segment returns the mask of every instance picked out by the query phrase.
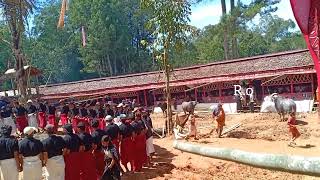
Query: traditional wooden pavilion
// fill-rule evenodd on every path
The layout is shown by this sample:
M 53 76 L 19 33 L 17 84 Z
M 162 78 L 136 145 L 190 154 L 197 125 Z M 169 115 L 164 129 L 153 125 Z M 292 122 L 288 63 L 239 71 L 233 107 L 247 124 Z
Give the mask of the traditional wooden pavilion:
M 171 85 L 172 97 L 176 99 L 178 104 L 186 97 L 205 103 L 212 103 L 220 101 L 226 103 L 235 102 L 234 93 L 234 86 L 239 84 L 245 82 L 248 87 L 254 87 L 257 99 L 261 101 L 265 95 L 276 92 L 298 100 L 314 98 L 316 86 L 316 79 L 314 65 L 308 50 L 291 51 L 226 61 L 222 61 L 206 64 L 176 69 L 171 76 Z M 79 100 L 89 99 L 95 97 L 103 97 L 107 95 L 111 97 L 115 103 L 124 98 L 135 99 L 142 105 L 151 106 L 164 99 L 164 77 L 160 71 L 136 74 L 87 80 L 68 83 L 55 84 L 44 86 L 40 86 L 40 91 L 43 99 L 50 100 L 57 100 L 72 96 Z
M 39 93 L 39 87 L 38 78 L 42 73 L 43 72 L 39 69 L 35 67 L 31 66 L 27 65 L 29 66 L 24 66 L 24 69 L 27 77 L 27 91 L 28 95 L 38 95 Z M 16 74 L 16 70 L 12 68 L 13 69 L 9 69 L 1 76 L 0 77 L 0 83 L 2 83 L 6 81 L 10 81 L 11 83 L 11 90 L 8 91 L 14 93 L 9 93 L 15 96 L 18 94 L 16 88 L 17 87 L 15 82 Z M 4 90 L 4 94 L 7 94 L 6 92 Z

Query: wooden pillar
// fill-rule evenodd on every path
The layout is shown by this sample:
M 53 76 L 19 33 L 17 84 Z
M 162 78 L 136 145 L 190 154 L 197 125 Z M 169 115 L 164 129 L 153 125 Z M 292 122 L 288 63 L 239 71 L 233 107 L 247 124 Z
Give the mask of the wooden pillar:
M 156 98 L 155 93 L 156 92 L 152 91 L 153 97 L 153 103 L 154 107 L 156 104 Z
M 293 79 L 291 75 L 290 85 L 291 89 L 290 87 L 291 90 L 290 95 L 291 93 L 291 98 L 293 98 L 294 90 L 293 83 Z
M 140 104 L 139 92 L 138 92 L 136 97 L 137 99 L 137 104 Z
M 222 101 L 223 99 L 222 94 L 222 90 L 220 85 L 219 88 L 219 101 Z
M 197 89 L 194 90 L 195 96 L 195 101 L 197 101 L 197 97 L 198 93 L 197 95 Z
M 262 86 L 262 99 L 263 101 L 265 94 L 264 96 L 265 86 Z
M 312 91 L 312 95 L 311 99 L 317 99 L 315 98 L 317 97 L 313 98 L 315 94 L 314 89 L 314 77 L 312 73 L 311 76 L 311 81 Z
M 144 97 L 145 107 L 149 106 L 148 105 L 147 98 L 146 90 L 144 90 Z

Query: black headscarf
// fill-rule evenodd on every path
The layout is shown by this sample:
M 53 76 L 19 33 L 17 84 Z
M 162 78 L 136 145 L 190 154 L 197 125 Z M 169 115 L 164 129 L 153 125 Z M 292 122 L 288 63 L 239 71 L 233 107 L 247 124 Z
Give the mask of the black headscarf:
M 3 125 L 0 129 L 0 136 L 10 136 L 12 131 L 12 127 L 8 125 Z

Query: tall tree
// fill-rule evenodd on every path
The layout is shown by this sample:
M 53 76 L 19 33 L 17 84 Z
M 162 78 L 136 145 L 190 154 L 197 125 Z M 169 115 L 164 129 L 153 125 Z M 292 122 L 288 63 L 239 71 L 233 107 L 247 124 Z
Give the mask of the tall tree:
M 189 25 L 189 17 L 191 14 L 191 5 L 189 1 L 173 0 L 160 0 L 156 1 L 152 0 L 141 0 L 144 8 L 149 9 L 154 13 L 151 18 L 147 23 L 148 28 L 153 31 L 153 34 L 156 39 L 154 43 L 151 45 L 153 50 L 160 53 L 160 58 L 165 77 L 166 100 L 167 102 L 167 120 L 166 118 L 167 131 L 171 134 L 173 126 L 172 119 L 171 101 L 170 84 L 170 75 L 173 69 L 169 57 L 168 58 L 170 47 L 180 47 L 187 39 L 187 33 L 192 33 L 193 28 Z
M 224 39 L 223 43 L 224 49 L 225 59 L 229 59 L 229 52 L 228 35 L 228 27 L 226 22 L 227 20 L 226 14 L 227 16 L 226 6 L 226 2 L 225 0 L 221 0 L 222 16 L 222 21 L 224 25 L 224 30 L 223 35 Z
M 16 71 L 16 80 L 21 97 L 22 101 L 26 100 L 26 94 L 27 82 L 26 75 L 24 69 L 24 64 L 26 64 L 26 58 L 21 46 L 23 33 L 25 32 L 25 26 L 27 22 L 27 18 L 35 7 L 35 0 L 2 0 L 0 3 L 5 19 L 10 29 L 11 35 L 11 47 L 16 63 L 15 67 Z

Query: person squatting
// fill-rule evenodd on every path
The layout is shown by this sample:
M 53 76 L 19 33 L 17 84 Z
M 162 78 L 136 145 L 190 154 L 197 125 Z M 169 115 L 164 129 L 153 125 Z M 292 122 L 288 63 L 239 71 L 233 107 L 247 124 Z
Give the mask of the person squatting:
M 7 180 L 18 180 L 20 171 L 24 180 L 42 180 L 44 175 L 46 180 L 95 180 L 99 179 L 104 180 L 121 179 L 122 174 L 130 172 L 137 172 L 141 171 L 143 166 L 149 166 L 151 163 L 151 158 L 155 152 L 153 144 L 153 127 L 149 112 L 141 108 L 136 107 L 132 104 L 123 102 L 118 105 L 114 106 L 110 103 L 105 103 L 98 100 L 89 101 L 78 104 L 72 102 L 68 103 L 62 100 L 57 104 L 50 104 L 47 102 L 39 102 L 35 103 L 29 100 L 26 107 L 16 102 L 9 102 L 5 107 L 1 107 L 0 132 L 0 179 Z M 60 123 L 63 130 L 63 135 L 58 131 Z M 37 136 L 44 136 L 41 141 Z

